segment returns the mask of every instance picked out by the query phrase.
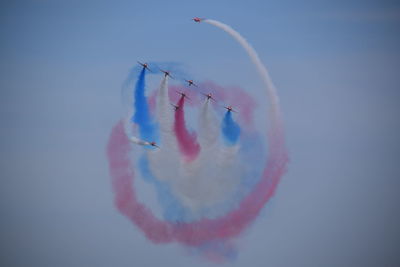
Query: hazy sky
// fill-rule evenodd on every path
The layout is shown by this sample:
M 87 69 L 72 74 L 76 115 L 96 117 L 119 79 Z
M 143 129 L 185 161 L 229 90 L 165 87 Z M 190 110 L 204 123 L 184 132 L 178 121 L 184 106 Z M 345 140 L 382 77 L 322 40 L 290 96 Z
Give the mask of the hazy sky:
M 189 253 L 179 245 L 155 245 L 145 239 L 142 233 L 114 208 L 105 148 L 111 128 L 121 116 L 121 87 L 135 61 L 180 61 L 197 80 L 210 79 L 225 85 L 239 85 L 256 94 L 261 84 L 244 51 L 225 33 L 208 25 L 196 24 L 189 20 L 195 16 L 217 19 L 231 25 L 251 42 L 268 68 L 280 95 L 290 158 L 288 173 L 284 176 L 272 201 L 268 203 L 261 216 L 240 238 L 240 250 L 237 260 L 224 266 L 400 266 L 400 221 L 398 204 L 400 200 L 399 136 L 400 4 L 395 1 L 209 1 L 57 1 L 37 0 L 33 1 L 0 1 L 0 117 L 1 121 L 0 144 L 0 237 L 0 266 L 198 266 L 213 265 Z

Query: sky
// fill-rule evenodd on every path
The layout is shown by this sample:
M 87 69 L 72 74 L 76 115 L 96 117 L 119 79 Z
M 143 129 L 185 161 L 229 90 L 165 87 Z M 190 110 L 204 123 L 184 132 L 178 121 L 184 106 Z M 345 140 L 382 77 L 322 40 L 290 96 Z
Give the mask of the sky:
M 400 220 L 398 209 L 400 187 L 399 146 L 400 22 L 400 4 L 395 1 L 252 1 L 57 1 L 38 0 L 34 1 L 0 1 L 0 58 L 0 213 L 0 266 L 215 266 L 177 244 L 155 245 L 145 239 L 142 233 L 115 209 L 105 149 L 111 129 L 122 115 L 121 88 L 136 60 L 179 62 L 194 80 L 212 80 L 220 84 L 241 86 L 257 97 L 261 83 L 245 53 L 228 35 L 209 25 L 195 24 L 190 19 L 196 16 L 220 20 L 236 29 L 252 44 L 267 67 L 278 90 L 286 133 L 290 162 L 274 197 L 266 206 L 261 215 L 240 238 L 240 251 L 236 260 L 224 266 L 400 266 Z

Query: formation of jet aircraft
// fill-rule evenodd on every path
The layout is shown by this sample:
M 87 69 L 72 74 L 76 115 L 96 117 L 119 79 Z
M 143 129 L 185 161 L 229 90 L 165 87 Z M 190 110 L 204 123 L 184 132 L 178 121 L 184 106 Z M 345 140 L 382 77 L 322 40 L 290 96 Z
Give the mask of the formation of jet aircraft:
M 156 142 L 152 141 L 153 142 L 144 141 L 140 141 L 139 144 L 141 144 L 145 146 L 150 146 L 154 147 L 159 148 L 159 147 Z M 217 102 L 217 101 L 213 96 L 211 93 L 206 93 L 200 92 L 207 100 L 207 101 L 211 100 Z M 188 87 L 193 86 L 198 87 L 198 85 L 192 80 L 185 80 L 187 79 L 183 80 L 186 82 Z M 168 77 L 173 78 L 170 71 L 161 69 L 160 70 L 164 75 L 164 77 Z M 148 63 L 143 63 L 139 61 L 137 63 L 143 67 L 141 68 L 151 71 L 148 66 Z M 237 112 L 233 107 L 229 105 L 230 106 L 222 106 L 229 112 Z M 181 91 L 177 91 L 177 93 L 181 95 L 181 97 L 183 97 L 189 99 L 189 98 L 185 92 Z M 179 105 L 170 103 L 171 104 L 176 112 L 180 107 Z M 192 19 L 196 22 L 201 22 L 203 19 L 196 17 Z

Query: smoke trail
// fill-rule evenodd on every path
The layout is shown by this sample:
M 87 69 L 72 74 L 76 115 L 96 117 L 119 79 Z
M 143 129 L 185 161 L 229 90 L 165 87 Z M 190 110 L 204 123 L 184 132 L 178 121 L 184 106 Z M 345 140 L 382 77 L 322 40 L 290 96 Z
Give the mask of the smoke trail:
M 135 112 L 132 118 L 132 122 L 137 123 L 139 127 L 139 133 L 141 138 L 145 140 L 155 141 L 156 137 L 155 126 L 152 121 L 149 111 L 147 100 L 145 94 L 145 78 L 146 70 L 147 69 L 143 68 L 140 73 L 137 82 L 135 86 L 134 97 L 134 108 Z
M 225 140 L 228 145 L 232 145 L 236 144 L 238 140 L 240 135 L 240 130 L 241 132 L 239 125 L 233 120 L 232 116 L 232 112 L 228 110 L 225 114 L 225 115 L 222 122 L 222 129 L 223 135 L 225 138 Z
M 130 163 L 129 157 L 130 147 L 122 123 L 118 123 L 112 130 L 107 148 L 107 152 L 109 161 L 110 173 L 113 178 L 113 186 L 115 193 L 115 201 L 117 206 L 120 211 L 137 225 L 146 235 L 151 240 L 156 243 L 176 241 L 192 246 L 198 246 L 207 242 L 219 239 L 221 240 L 234 237 L 240 234 L 251 221 L 255 219 L 267 200 L 273 195 L 277 183 L 285 170 L 286 161 L 281 158 L 271 157 L 267 162 L 263 177 L 252 192 L 243 199 L 236 209 L 223 216 L 213 219 L 203 218 L 197 221 L 189 223 L 173 223 L 157 219 L 150 210 L 137 200 L 136 195 L 132 188 L 134 176 L 134 172 Z M 274 151 L 283 144 L 279 143 L 271 150 Z
M 178 108 L 175 112 L 175 119 L 174 128 L 176 137 L 181 153 L 186 157 L 189 162 L 196 158 L 200 150 L 200 146 L 197 142 L 195 133 L 191 133 L 187 130 L 185 121 L 184 108 L 185 98 L 183 95 L 179 100 L 177 104 Z
M 217 122 L 215 115 L 210 107 L 210 101 L 206 100 L 203 105 L 201 109 L 199 125 L 199 141 L 201 145 L 202 149 L 206 149 L 212 147 L 217 143 L 219 131 L 218 133 Z
M 155 153 L 151 153 L 149 156 L 150 168 L 155 177 L 169 181 L 170 181 L 179 175 L 179 155 L 177 149 L 176 139 L 173 133 L 172 125 L 173 121 L 173 110 L 170 104 L 168 96 L 168 76 L 164 76 L 159 87 L 156 100 L 156 115 L 160 131 L 160 145 L 161 149 Z M 166 169 L 162 167 L 166 165 Z
M 271 110 L 270 117 L 270 122 L 266 122 L 271 124 L 272 127 L 277 127 L 281 128 L 280 116 L 279 105 L 279 99 L 276 92 L 276 89 L 271 80 L 269 76 L 268 72 L 266 68 L 261 61 L 257 53 L 251 45 L 236 31 L 229 26 L 216 20 L 207 19 L 203 21 L 221 29 L 226 32 L 234 38 L 245 50 L 249 56 L 251 60 L 255 66 L 265 86 L 267 92 Z
M 258 201 L 262 201 L 263 206 L 273 194 L 281 176 L 285 171 L 288 158 L 285 146 L 284 133 L 279 106 L 279 99 L 277 95 L 276 90 L 270 78 L 266 68 L 261 61 L 256 52 L 248 42 L 236 31 L 229 26 L 218 21 L 209 19 L 203 21 L 221 29 L 233 37 L 246 51 L 257 70 L 268 94 L 268 99 L 270 106 L 269 120 L 267 120 L 268 130 L 267 132 L 268 140 L 269 157 L 266 163 L 263 176 L 253 192 L 249 194 L 249 201 L 256 201 L 251 199 L 251 196 L 255 196 L 260 195 L 256 204 L 262 204 Z M 256 207 L 262 207 L 259 205 L 254 205 L 253 209 Z M 278 175 L 271 175 L 271 173 L 275 173 Z
M 167 182 L 173 181 L 178 177 L 180 177 L 180 161 L 179 152 L 177 149 L 176 139 L 174 135 L 172 127 L 174 111 L 170 104 L 168 96 L 168 76 L 164 76 L 161 82 L 156 98 L 156 115 L 160 131 L 160 149 L 152 153 L 148 153 L 149 168 L 154 178 Z M 161 187 L 158 192 L 162 191 Z
M 138 139 L 137 137 L 131 136 L 129 139 L 132 143 L 144 146 L 149 145 L 151 144 L 149 142 Z
M 170 146 L 174 146 L 174 137 L 172 132 L 172 128 L 173 114 L 172 108 L 170 105 L 168 94 L 168 76 L 164 76 L 161 82 L 160 87 L 157 94 L 156 103 L 156 113 L 157 119 L 159 123 L 161 134 L 160 132 L 161 138 L 161 142 L 165 143 L 165 145 Z

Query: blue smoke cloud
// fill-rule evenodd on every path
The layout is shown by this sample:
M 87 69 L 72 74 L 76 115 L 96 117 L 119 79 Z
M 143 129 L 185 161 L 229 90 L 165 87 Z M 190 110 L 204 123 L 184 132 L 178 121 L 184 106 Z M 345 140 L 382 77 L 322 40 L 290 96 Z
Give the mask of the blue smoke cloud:
M 135 86 L 134 95 L 134 108 L 135 112 L 132 118 L 132 122 L 138 124 L 139 128 L 139 132 L 140 138 L 146 141 L 157 141 L 157 132 L 156 125 L 154 124 L 150 114 L 149 109 L 148 103 L 145 94 L 145 79 L 146 69 L 142 68 Z
M 231 111 L 227 111 L 223 119 L 222 124 L 222 130 L 223 136 L 226 142 L 226 144 L 231 145 L 235 145 L 239 139 L 241 130 L 239 125 L 233 120 Z

